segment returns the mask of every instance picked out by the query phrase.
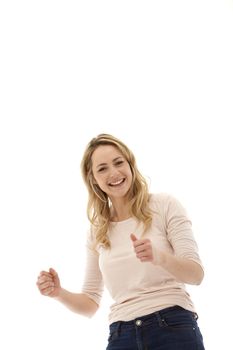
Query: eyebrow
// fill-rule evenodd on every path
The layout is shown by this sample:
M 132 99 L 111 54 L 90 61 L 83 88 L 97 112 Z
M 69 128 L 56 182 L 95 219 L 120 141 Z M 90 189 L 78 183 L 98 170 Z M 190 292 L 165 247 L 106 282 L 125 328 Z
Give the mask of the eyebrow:
M 101 163 L 96 166 L 97 168 L 101 166 L 107 165 L 107 163 Z M 113 161 L 114 162 L 121 158 L 124 158 L 121 156 L 114 158 Z

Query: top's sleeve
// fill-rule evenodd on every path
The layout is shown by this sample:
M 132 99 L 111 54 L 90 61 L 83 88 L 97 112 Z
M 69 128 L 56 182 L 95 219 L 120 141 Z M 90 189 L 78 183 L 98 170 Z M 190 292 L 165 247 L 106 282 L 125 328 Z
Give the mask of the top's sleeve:
M 82 287 L 82 293 L 86 294 L 89 297 L 93 300 L 99 305 L 102 297 L 104 287 L 103 286 L 103 281 L 101 272 L 99 266 L 99 253 L 95 250 L 93 248 L 93 242 L 91 230 L 88 232 L 86 244 L 86 265 L 84 279 Z
M 192 229 L 192 223 L 188 216 L 186 211 L 182 204 L 174 197 L 169 195 L 167 201 L 165 208 L 165 216 L 167 236 L 169 241 L 172 246 L 175 255 L 181 257 L 189 259 L 194 261 L 199 264 L 202 268 L 204 270 L 202 262 L 199 256 L 197 243 L 196 243 Z

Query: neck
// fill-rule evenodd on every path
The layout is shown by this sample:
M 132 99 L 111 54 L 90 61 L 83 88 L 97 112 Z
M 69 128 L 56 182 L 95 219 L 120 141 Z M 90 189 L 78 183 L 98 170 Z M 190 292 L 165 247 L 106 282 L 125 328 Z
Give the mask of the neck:
M 127 202 L 125 202 L 121 199 L 122 200 L 113 200 L 112 202 L 112 206 L 110 210 L 111 216 L 111 221 L 122 221 L 127 219 L 131 217 L 130 213 L 129 206 Z

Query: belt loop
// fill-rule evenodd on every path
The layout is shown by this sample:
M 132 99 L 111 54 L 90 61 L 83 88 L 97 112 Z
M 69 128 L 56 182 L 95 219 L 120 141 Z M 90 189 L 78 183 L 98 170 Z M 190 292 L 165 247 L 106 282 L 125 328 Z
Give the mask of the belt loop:
M 121 326 L 121 323 L 123 322 L 119 321 L 118 322 L 116 329 L 117 336 L 121 335 L 120 334 Z
M 166 322 L 163 317 L 159 311 L 158 311 L 156 312 L 155 313 L 156 317 L 160 327 L 166 326 L 167 325 Z

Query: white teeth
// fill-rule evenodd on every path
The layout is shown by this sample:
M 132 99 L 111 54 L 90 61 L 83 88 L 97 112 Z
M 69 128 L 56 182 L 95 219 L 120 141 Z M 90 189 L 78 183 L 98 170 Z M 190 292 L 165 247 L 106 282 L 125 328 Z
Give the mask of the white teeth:
M 116 182 L 111 183 L 109 184 L 113 186 L 121 184 L 124 180 L 125 179 L 122 179 Z

